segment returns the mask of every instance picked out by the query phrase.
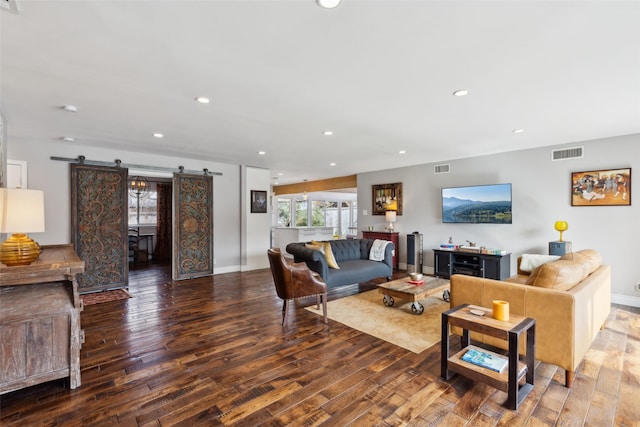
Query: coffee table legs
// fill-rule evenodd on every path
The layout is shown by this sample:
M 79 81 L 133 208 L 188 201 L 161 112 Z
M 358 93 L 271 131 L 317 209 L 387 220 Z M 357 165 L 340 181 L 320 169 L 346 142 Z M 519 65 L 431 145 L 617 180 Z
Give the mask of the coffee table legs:
M 411 310 L 413 314 L 419 315 L 423 313 L 424 311 L 424 306 L 418 301 L 414 301 L 411 306 Z M 392 307 L 394 305 L 395 301 L 393 297 L 389 295 L 385 294 L 383 297 L 383 301 L 384 305 L 388 307 Z
M 411 308 L 412 313 L 418 315 L 422 314 L 424 312 L 424 308 L 422 304 L 420 302 L 416 301 L 412 303 Z

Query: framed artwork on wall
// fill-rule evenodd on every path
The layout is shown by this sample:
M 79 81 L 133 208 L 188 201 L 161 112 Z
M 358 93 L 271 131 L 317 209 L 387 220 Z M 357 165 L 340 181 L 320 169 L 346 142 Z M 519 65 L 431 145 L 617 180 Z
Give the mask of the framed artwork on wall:
M 571 206 L 631 206 L 631 168 L 620 168 L 618 169 L 611 169 L 588 171 L 572 172 L 571 177 L 572 186 L 571 193 Z
M 402 215 L 402 183 L 395 183 L 391 184 L 372 185 L 372 215 L 385 215 L 385 212 L 390 210 L 395 211 L 397 215 Z
M 267 213 L 267 192 L 258 190 L 251 190 L 251 213 Z

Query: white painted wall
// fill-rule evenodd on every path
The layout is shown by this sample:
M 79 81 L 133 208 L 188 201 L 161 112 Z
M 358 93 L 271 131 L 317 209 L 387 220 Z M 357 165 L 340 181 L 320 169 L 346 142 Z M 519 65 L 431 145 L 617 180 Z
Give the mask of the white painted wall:
M 265 191 L 268 198 L 271 196 L 270 185 L 270 170 L 247 166 L 242 168 L 243 176 L 241 190 L 243 193 L 243 206 L 240 207 L 243 214 L 243 237 L 242 241 L 245 245 L 242 252 L 244 256 L 242 261 L 241 271 L 251 270 L 269 267 L 267 254 L 267 250 L 270 246 L 271 238 L 270 234 L 271 228 L 271 203 L 267 198 L 267 213 L 251 213 L 251 190 Z
M 640 254 L 637 244 L 640 240 L 640 199 L 636 190 L 640 168 L 640 134 L 598 140 L 449 161 L 451 168 L 450 174 L 433 174 L 433 164 L 359 174 L 358 179 L 359 232 L 371 225 L 378 231 L 385 228 L 384 216 L 371 216 L 371 185 L 398 182 L 403 182 L 403 215 L 398 217 L 394 227 L 400 234 L 400 263 L 406 265 L 406 234 L 417 231 L 423 234 L 425 272 L 433 272 L 433 249 L 452 236 L 454 243 L 465 243 L 466 239 L 487 247 L 506 249 L 512 253 L 511 270 L 515 275 L 517 257 L 523 253 L 548 253 L 548 241 L 558 240 L 558 233 L 553 226 L 556 220 L 567 220 L 570 228 L 563 235 L 564 240 L 571 241 L 574 251 L 586 248 L 596 249 L 602 254 L 604 262 L 612 266 L 612 290 L 614 302 L 640 307 L 640 292 L 635 290 L 636 283 L 640 281 Z M 441 187 L 448 187 L 512 182 L 513 210 L 513 225 L 486 224 L 443 224 L 441 218 Z M 572 207 L 570 203 L 571 191 L 571 172 L 632 167 L 632 206 Z M 551 149 L 584 145 L 584 158 L 551 162 Z
M 50 141 L 45 142 L 8 143 L 8 155 L 11 159 L 27 161 L 29 188 L 43 190 L 45 194 L 45 202 L 46 232 L 34 234 L 35 240 L 44 245 L 67 243 L 71 243 L 70 206 L 70 165 L 65 162 L 51 160 L 50 156 L 75 158 L 79 155 L 84 155 L 88 160 L 105 161 L 112 161 L 117 158 L 126 163 L 175 168 L 181 165 L 186 169 L 199 170 L 207 168 L 212 172 L 221 172 L 223 176 L 214 176 L 214 255 L 216 262 L 214 269 L 215 273 L 239 270 L 241 253 L 240 248 L 240 216 L 237 211 L 240 204 L 240 166 L 190 159 L 159 156 L 151 153 L 119 152 Z

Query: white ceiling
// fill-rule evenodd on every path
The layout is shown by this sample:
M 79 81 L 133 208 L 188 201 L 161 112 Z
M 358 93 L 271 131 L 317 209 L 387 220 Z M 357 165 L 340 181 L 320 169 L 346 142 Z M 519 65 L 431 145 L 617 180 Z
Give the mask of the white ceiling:
M 547 146 L 640 132 L 640 1 L 454 1 L 346 0 L 334 10 L 319 9 L 314 0 L 198 1 L 44 1 L 20 0 L 20 14 L 0 11 L 1 108 L 7 119 L 9 144 L 25 141 L 60 142 L 61 136 L 75 137 L 78 155 L 84 146 L 98 146 L 269 168 L 282 184 L 540 146 Z M 78 107 L 78 113 L 66 113 L 60 108 L 67 103 Z M 193 101 L 200 95 L 213 99 L 207 106 Z M 458 88 L 470 91 L 466 98 L 451 95 Z M 152 132 L 163 132 L 164 139 L 152 138 Z M 334 136 L 322 136 L 324 130 L 334 131 Z

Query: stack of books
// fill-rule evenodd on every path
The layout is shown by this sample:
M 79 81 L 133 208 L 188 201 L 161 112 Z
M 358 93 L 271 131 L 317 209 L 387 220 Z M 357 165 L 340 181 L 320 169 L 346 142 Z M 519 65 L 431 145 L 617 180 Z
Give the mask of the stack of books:
M 508 358 L 491 352 L 486 352 L 475 348 L 471 348 L 462 356 L 462 360 L 500 373 L 508 364 Z

